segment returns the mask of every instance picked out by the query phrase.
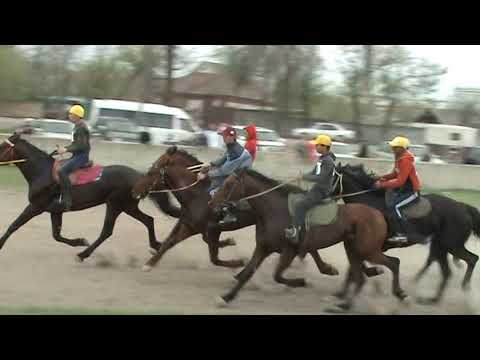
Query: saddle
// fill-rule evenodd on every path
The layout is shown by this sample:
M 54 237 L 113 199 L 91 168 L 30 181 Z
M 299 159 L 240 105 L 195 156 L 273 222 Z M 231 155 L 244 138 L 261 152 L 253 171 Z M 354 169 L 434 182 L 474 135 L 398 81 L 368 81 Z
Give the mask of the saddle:
M 97 181 L 101 178 L 103 171 L 103 166 L 96 164 L 90 161 L 80 168 L 69 175 L 69 179 L 72 185 L 73 186 L 80 185 L 84 185 L 93 182 Z M 68 160 L 55 160 L 54 164 L 52 168 L 52 177 L 55 183 L 59 183 L 58 169 Z
M 335 222 L 337 218 L 338 208 L 338 204 L 330 198 L 326 198 L 323 202 L 307 211 L 305 222 L 305 230 L 308 231 L 312 227 L 320 225 L 329 225 Z M 290 215 L 294 217 L 294 212 L 295 206 L 297 202 L 304 199 L 306 195 L 301 193 L 290 193 L 288 197 L 288 206 Z
M 429 200 L 421 196 L 418 199 L 404 207 L 400 210 L 404 216 L 408 219 L 418 219 L 429 215 L 432 210 L 431 204 Z M 387 191 L 386 196 L 386 200 L 388 203 L 389 198 L 393 196 L 393 191 Z

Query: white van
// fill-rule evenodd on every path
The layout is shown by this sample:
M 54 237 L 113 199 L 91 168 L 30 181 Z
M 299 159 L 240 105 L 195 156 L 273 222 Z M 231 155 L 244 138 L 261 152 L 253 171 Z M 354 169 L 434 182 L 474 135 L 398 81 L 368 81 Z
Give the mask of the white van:
M 104 117 L 126 118 L 134 123 L 145 142 L 150 144 L 157 145 L 167 142 L 178 142 L 191 139 L 199 129 L 189 115 L 181 109 L 157 104 L 144 103 L 116 100 L 105 100 L 95 99 L 92 101 L 90 115 L 88 121 L 90 126 L 94 126 L 98 119 Z

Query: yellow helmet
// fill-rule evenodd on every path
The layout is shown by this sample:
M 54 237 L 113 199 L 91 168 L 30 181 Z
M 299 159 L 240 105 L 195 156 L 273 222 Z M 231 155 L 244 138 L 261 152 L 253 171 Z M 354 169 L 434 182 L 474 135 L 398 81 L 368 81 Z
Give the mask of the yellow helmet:
M 317 136 L 317 138 L 315 140 L 311 141 L 312 144 L 317 145 L 331 146 L 332 142 L 331 138 L 327 135 L 323 135 L 324 134 Z
M 71 107 L 69 111 L 69 114 L 73 114 L 79 117 L 80 118 L 84 118 L 85 112 L 84 108 L 80 105 L 75 105 Z
M 406 149 L 410 146 L 410 143 L 408 139 L 404 137 L 398 136 L 400 137 L 396 137 L 391 141 L 387 143 L 392 147 L 400 147 Z

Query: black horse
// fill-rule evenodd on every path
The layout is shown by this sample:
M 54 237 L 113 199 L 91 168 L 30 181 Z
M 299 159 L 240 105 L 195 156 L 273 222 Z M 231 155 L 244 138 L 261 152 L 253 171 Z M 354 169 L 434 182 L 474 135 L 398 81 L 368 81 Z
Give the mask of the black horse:
M 61 236 L 62 217 L 63 211 L 54 205 L 59 194 L 59 186 L 52 180 L 52 169 L 55 159 L 22 138 L 20 133 L 15 133 L 0 145 L 0 162 L 12 163 L 19 160 L 27 160 L 23 162 L 14 163 L 22 173 L 29 186 L 29 204 L 20 215 L 9 227 L 6 232 L 0 239 L 0 250 L 8 238 L 18 229 L 34 217 L 46 212 L 51 213 L 52 230 L 54 239 L 71 246 L 89 246 L 77 255 L 77 259 L 81 261 L 90 256 L 93 251 L 104 241 L 111 236 L 117 217 L 124 212 L 144 224 L 148 230 L 150 247 L 155 250 L 159 249 L 162 244 L 156 240 L 154 228 L 154 219 L 141 211 L 138 207 L 138 200 L 132 199 L 131 190 L 134 184 L 142 177 L 140 173 L 129 167 L 117 165 L 104 167 L 100 180 L 83 185 L 72 187 L 72 211 L 82 210 L 106 203 L 106 214 L 102 231 L 97 240 L 91 245 L 84 239 L 68 239 Z M 181 210 L 172 205 L 167 194 L 160 193 L 149 195 L 158 208 L 170 216 L 178 218 Z
M 425 264 L 415 277 L 417 283 L 432 263 L 438 260 L 442 274 L 442 281 L 435 296 L 427 299 L 418 299 L 422 303 L 437 303 L 441 300 L 446 286 L 451 275 L 451 271 L 448 263 L 447 254 L 451 254 L 456 258 L 464 260 L 467 264 L 467 269 L 462 284 L 462 290 L 468 290 L 470 286 L 470 281 L 478 256 L 465 249 L 465 244 L 472 233 L 478 238 L 480 234 L 480 212 L 474 207 L 437 194 L 421 195 L 430 201 L 433 210 L 427 216 L 411 220 L 417 231 L 426 237 L 430 237 L 430 253 Z M 341 193 L 348 195 L 365 190 L 372 189 L 376 179 L 374 174 L 368 174 L 362 165 L 352 166 L 339 164 L 336 171 L 342 176 L 335 190 L 337 195 Z M 385 190 L 379 190 L 352 196 L 343 197 L 344 203 L 363 203 L 386 213 L 385 202 Z

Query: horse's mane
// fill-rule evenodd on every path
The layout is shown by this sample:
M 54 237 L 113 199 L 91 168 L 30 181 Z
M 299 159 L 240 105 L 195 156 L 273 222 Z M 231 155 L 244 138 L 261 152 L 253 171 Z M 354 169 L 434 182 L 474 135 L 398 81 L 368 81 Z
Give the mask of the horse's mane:
M 200 160 L 193 155 L 189 153 L 185 150 L 183 149 L 179 149 L 175 146 L 171 146 L 167 151 L 168 154 L 171 155 L 178 153 L 186 158 L 191 161 L 195 163 L 195 165 L 203 163 Z
M 345 173 L 354 179 L 353 180 L 365 190 L 372 188 L 376 180 L 376 175 L 373 171 L 367 172 L 363 164 L 358 165 L 347 165 L 341 168 L 343 173 Z M 385 192 L 380 190 L 371 193 L 370 195 L 375 196 L 383 197 Z
M 48 161 L 53 161 L 53 158 L 48 154 L 44 151 L 40 149 L 34 145 L 27 141 L 21 138 L 17 140 L 17 144 L 22 144 L 26 147 L 27 151 L 33 150 L 35 151 L 35 155 L 39 156 L 42 159 Z M 40 159 L 35 159 L 38 160 Z
M 279 185 L 280 183 L 279 181 L 269 178 L 266 176 L 252 169 L 241 169 L 241 172 L 244 172 L 260 181 L 264 182 L 271 186 L 272 187 Z M 294 185 L 288 184 L 284 185 L 276 190 L 278 191 L 284 195 L 288 196 L 289 193 L 304 193 L 305 191 L 299 187 Z

